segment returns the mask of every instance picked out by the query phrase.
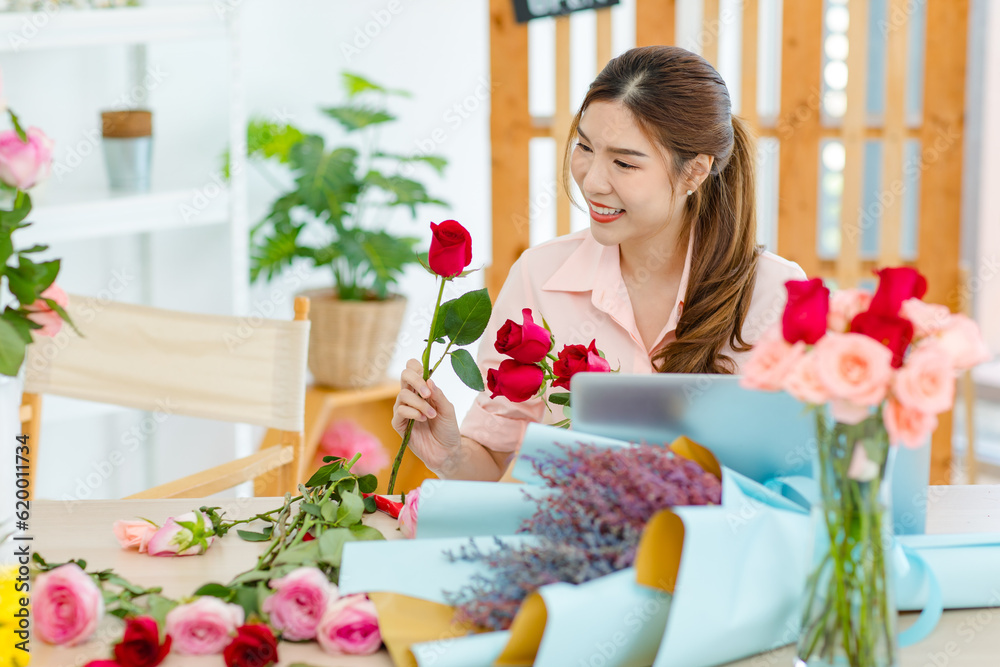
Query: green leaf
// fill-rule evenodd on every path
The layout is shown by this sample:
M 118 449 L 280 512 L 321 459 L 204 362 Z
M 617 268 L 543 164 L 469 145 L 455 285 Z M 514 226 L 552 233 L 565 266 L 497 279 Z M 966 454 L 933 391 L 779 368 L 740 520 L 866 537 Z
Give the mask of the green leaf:
M 479 368 L 471 354 L 465 349 L 459 348 L 450 353 L 452 366 L 457 376 L 470 388 L 477 391 L 483 391 L 485 387 L 482 375 Z
M 290 153 L 290 163 L 298 173 L 296 181 L 299 187 L 298 193 L 302 203 L 317 215 L 328 214 L 331 220 L 339 222 L 347 213 L 347 207 L 354 204 L 361 189 L 361 182 L 355 177 L 356 161 L 359 153 L 353 148 L 343 147 L 327 152 L 322 138 L 315 135 L 307 135 L 304 139 L 293 147 Z
M 429 196 L 424 186 L 418 182 L 398 175 L 387 176 L 375 170 L 370 170 L 363 179 L 364 184 L 376 187 L 384 191 L 392 197 L 386 206 L 405 206 L 409 208 L 412 216 L 416 217 L 416 204 L 435 204 L 443 206 L 447 203 Z
M 321 109 L 325 114 L 338 121 L 349 133 L 373 125 L 394 121 L 396 117 L 384 110 L 361 106 L 340 106 Z
M 18 116 L 8 107 L 7 111 L 16 132 L 18 136 L 23 143 L 28 143 L 27 135 L 21 124 Z
M 256 586 L 241 586 L 235 589 L 235 593 L 232 602 L 241 606 L 244 610 L 246 619 L 249 619 L 251 615 L 259 613 L 258 596 L 258 592 Z
M 407 97 L 411 96 L 409 92 L 397 89 L 388 89 L 365 78 L 359 75 L 347 72 L 341 72 L 342 83 L 350 98 L 367 91 L 373 91 Z
M 331 499 L 329 499 L 321 505 L 321 518 L 326 521 L 333 523 L 336 517 L 339 506 L 339 503 Z
M 322 518 L 322 514 L 320 506 L 316 504 L 312 503 L 303 503 L 299 506 L 301 510 L 309 514 L 318 518 Z
M 24 343 L 28 345 L 33 342 L 31 330 L 42 327 L 28 318 L 26 314 L 8 306 L 0 316 L 0 320 L 8 322 L 19 334 Z
M 343 548 L 344 544 L 350 541 L 354 541 L 356 539 L 349 528 L 332 528 L 324 531 L 316 542 L 318 542 L 322 561 L 335 567 L 339 567 L 341 563 Z
M 555 404 L 562 405 L 570 405 L 571 393 L 556 393 L 555 394 L 551 394 L 548 398 L 549 401 Z
M 377 507 L 375 499 L 372 497 L 364 497 L 364 503 L 365 513 L 373 513 L 377 511 Z
M 370 541 L 385 540 L 384 535 L 379 531 L 373 527 L 361 524 L 349 527 L 350 532 L 357 541 Z
M 178 602 L 157 594 L 152 594 L 147 599 L 147 603 L 150 615 L 156 620 L 159 627 L 163 630 L 167 614 L 180 604 Z
M 346 263 L 351 269 L 352 273 L 360 274 L 371 280 L 373 290 L 379 298 L 387 298 L 388 288 L 397 282 L 406 266 L 416 261 L 414 247 L 420 240 L 414 237 L 397 237 L 383 231 L 372 232 L 360 229 L 350 229 L 341 235 L 337 245 Z M 363 294 L 357 294 L 356 298 L 363 298 Z M 346 294 L 341 294 L 341 298 L 347 298 Z
M 27 344 L 19 333 L 17 328 L 5 319 L 0 319 L 0 374 L 8 376 L 16 376 L 24 360 Z
M 233 579 L 230 585 L 234 586 L 242 584 L 249 583 L 265 579 L 269 579 L 276 575 L 273 568 L 271 571 L 252 570 L 242 573 Z
M 345 525 L 349 526 L 360 522 L 364 512 L 364 504 L 362 498 L 358 495 L 351 493 L 346 493 L 341 499 L 341 503 L 338 509 L 336 519 L 337 524 L 342 526 Z
M 445 324 L 445 332 L 455 345 L 462 346 L 467 345 L 479 339 L 488 324 L 492 310 L 492 305 L 486 288 L 467 293 L 456 299 L 447 312 Z
M 311 541 L 298 544 L 281 552 L 274 560 L 274 564 L 293 564 L 300 565 L 310 561 L 313 562 L 317 561 L 320 553 L 319 546 L 316 541 Z
M 359 488 L 362 493 L 372 493 L 376 490 L 378 483 L 377 477 L 373 474 L 370 474 L 359 477 Z
M 18 252 L 21 254 L 28 254 L 33 253 L 42 252 L 47 250 L 49 246 L 42 244 L 37 244 L 26 249 L 19 250 Z
M 202 586 L 195 591 L 192 595 L 199 596 L 210 596 L 220 598 L 228 601 L 233 598 L 234 593 L 233 589 L 218 583 L 209 583 Z
M 444 169 L 448 162 L 445 157 L 434 155 L 413 155 L 409 156 L 405 155 L 376 151 L 372 156 L 381 158 L 392 159 L 404 163 L 422 162 L 433 168 L 439 175 L 443 175 Z
M 252 531 L 242 530 L 238 529 L 237 532 L 238 536 L 245 541 L 252 542 L 262 542 L 267 541 L 271 538 L 269 535 Z

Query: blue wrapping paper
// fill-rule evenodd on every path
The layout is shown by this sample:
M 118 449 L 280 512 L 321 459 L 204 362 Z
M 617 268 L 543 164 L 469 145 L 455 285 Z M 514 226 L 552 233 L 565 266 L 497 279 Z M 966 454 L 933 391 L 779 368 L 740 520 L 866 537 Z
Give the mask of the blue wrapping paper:
M 419 517 L 417 528 L 417 538 L 435 538 L 513 535 L 524 520 L 531 517 L 537 507 L 532 499 L 550 493 L 550 489 L 522 484 L 499 484 L 492 482 L 425 480 L 420 488 Z
M 897 541 L 903 546 L 923 559 L 940 586 L 943 609 L 1000 607 L 1000 533 L 979 533 L 974 534 L 945 534 L 898 536 Z M 910 566 L 905 570 L 896 564 L 896 592 L 897 608 L 906 611 L 925 609 L 931 587 L 927 577 L 920 576 L 919 570 Z
M 430 642 L 423 642 L 412 645 L 410 649 L 420 667 L 493 667 L 495 661 L 508 641 L 510 633 L 506 631 L 498 631 Z

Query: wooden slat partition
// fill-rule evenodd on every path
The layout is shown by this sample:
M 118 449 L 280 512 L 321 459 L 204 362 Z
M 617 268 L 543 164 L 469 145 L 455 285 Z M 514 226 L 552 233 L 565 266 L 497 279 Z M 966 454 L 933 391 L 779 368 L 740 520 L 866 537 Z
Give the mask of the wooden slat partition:
M 702 0 L 703 7 L 702 28 L 700 35 L 702 39 L 701 50 L 702 56 L 717 69 L 719 65 L 719 43 L 721 27 L 720 14 L 720 0 Z
M 865 128 L 867 124 L 867 83 L 869 14 L 866 0 L 849 0 L 850 19 L 848 31 L 849 50 L 847 58 L 848 78 L 846 89 L 847 105 L 841 128 L 841 137 L 845 151 L 846 161 L 843 175 L 844 183 L 841 205 L 841 238 L 836 275 L 839 287 L 855 287 L 861 277 L 859 251 L 862 232 L 861 222 L 865 145 Z
M 600 72 L 612 57 L 612 20 L 611 7 L 596 10 L 596 43 L 597 47 L 596 58 L 596 71 Z
M 879 253 L 880 260 L 886 265 L 897 265 L 901 262 L 902 197 L 904 181 L 903 164 L 906 141 L 905 110 L 905 89 L 907 69 L 908 32 L 903 25 L 888 32 L 886 99 L 884 128 L 882 192 L 887 193 L 880 222 Z M 908 0 L 890 0 L 889 16 L 898 16 L 905 12 Z
M 658 44 L 674 44 L 676 40 L 676 0 L 636 0 L 636 46 L 646 46 Z
M 780 112 L 777 128 L 777 137 L 780 141 L 779 158 L 778 253 L 800 265 L 809 276 L 820 275 L 817 253 L 817 215 L 821 88 L 821 45 L 823 34 L 823 2 L 783 2 Z
M 961 198 L 963 167 L 964 114 L 969 0 L 930 0 L 927 4 L 927 25 L 923 107 L 921 174 L 917 267 L 927 278 L 929 286 L 925 301 L 946 304 L 954 311 L 961 310 L 960 242 Z M 939 415 L 939 424 L 933 438 L 931 473 L 931 484 L 942 484 L 951 482 L 951 452 L 952 412 Z
M 555 18 L 555 82 L 556 86 L 555 109 L 551 136 L 556 142 L 555 171 L 557 182 L 561 180 L 562 165 L 568 139 L 568 134 L 573 115 L 570 105 L 570 90 L 571 70 L 570 60 L 571 40 L 569 15 Z M 556 198 L 556 233 L 561 236 L 570 232 L 570 201 L 567 194 L 560 189 Z
M 759 34 L 759 8 L 757 0 L 745 0 L 743 4 L 742 49 L 741 80 L 741 102 L 739 115 L 754 128 L 759 127 L 759 118 L 757 101 Z

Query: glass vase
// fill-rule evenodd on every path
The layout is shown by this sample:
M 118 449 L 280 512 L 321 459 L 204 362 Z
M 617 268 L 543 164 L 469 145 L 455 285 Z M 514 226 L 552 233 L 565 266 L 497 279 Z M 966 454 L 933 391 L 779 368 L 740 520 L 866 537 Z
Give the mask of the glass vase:
M 815 532 L 813 563 L 805 590 L 801 632 L 797 650 L 796 667 L 893 667 L 897 665 L 896 612 L 892 583 L 890 550 L 892 537 L 889 479 L 886 473 L 889 445 L 880 410 L 857 424 L 847 424 L 829 420 L 824 409 L 816 409 L 817 456 L 815 463 L 820 496 L 811 510 Z

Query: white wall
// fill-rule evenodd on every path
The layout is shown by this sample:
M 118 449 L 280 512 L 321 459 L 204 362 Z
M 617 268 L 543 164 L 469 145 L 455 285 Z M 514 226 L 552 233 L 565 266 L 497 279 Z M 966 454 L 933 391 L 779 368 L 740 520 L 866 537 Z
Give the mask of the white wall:
M 230 1 L 243 11 L 242 64 L 248 113 L 283 118 L 306 130 L 320 133 L 333 143 L 345 137 L 317 108 L 341 103 L 340 71 L 352 70 L 387 86 L 412 91 L 413 99 L 396 101 L 392 107 L 401 120 L 382 131 L 381 148 L 400 153 L 435 152 L 450 160 L 443 179 L 430 171 L 422 178 L 432 194 L 452 204 L 450 209 L 426 207 L 413 222 L 403 211 L 389 221 L 393 228 L 430 239 L 429 222 L 453 217 L 467 226 L 475 237 L 474 262 L 482 265 L 489 256 L 488 3 L 463 0 L 367 0 L 354 2 L 254 0 Z M 231 429 L 221 424 L 171 417 L 159 424 L 142 415 L 52 420 L 67 409 L 53 398 L 44 428 L 45 441 L 37 490 L 41 497 L 116 497 L 231 458 L 233 451 Z M 51 180 L 39 200 L 77 198 L 105 182 L 104 167 L 94 136 L 100 109 L 119 107 L 128 90 L 125 47 L 11 54 L 0 58 L 6 97 L 25 121 L 43 128 L 56 142 L 56 161 L 65 164 L 72 150 L 89 153 L 67 174 Z M 157 305 L 203 312 L 228 312 L 229 301 L 224 229 L 220 226 L 156 233 L 148 239 L 152 249 L 151 267 L 139 266 L 141 237 L 104 239 L 55 245 L 51 254 L 65 259 L 60 283 L 69 291 L 94 294 L 115 284 L 115 276 L 127 276 L 118 298 L 134 302 L 150 296 Z M 147 105 L 154 111 L 154 179 L 161 184 L 193 186 L 212 183 L 228 138 L 227 47 L 222 41 L 155 44 L 148 49 L 148 68 L 152 76 Z M 253 289 L 250 312 L 277 303 L 276 317 L 291 317 L 291 294 L 301 288 L 331 284 L 323 273 L 279 284 L 288 297 L 275 300 L 266 285 Z M 433 305 L 433 280 L 421 271 L 412 271 L 402 285 L 410 300 L 408 323 Z M 251 224 L 259 219 L 277 193 L 258 173 L 249 175 Z M 109 464 L 113 450 L 123 451 L 131 429 L 156 424 L 141 450 L 154 449 L 153 455 L 130 454 L 122 465 Z M 386 374 L 396 377 L 408 357 L 419 356 L 421 332 L 404 324 L 403 342 Z M 460 412 L 466 410 L 473 393 L 442 377 Z M 478 275 L 457 286 L 464 291 L 482 286 Z

